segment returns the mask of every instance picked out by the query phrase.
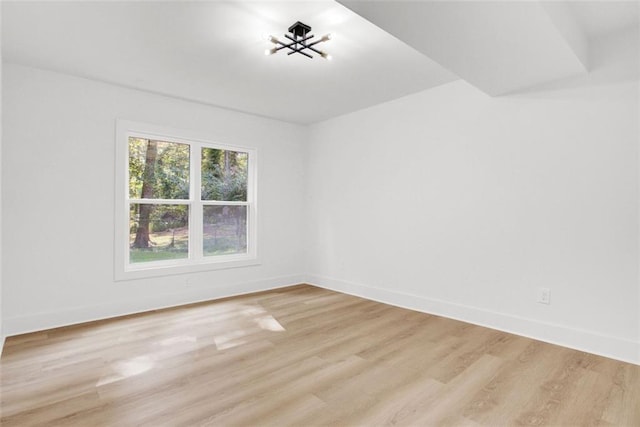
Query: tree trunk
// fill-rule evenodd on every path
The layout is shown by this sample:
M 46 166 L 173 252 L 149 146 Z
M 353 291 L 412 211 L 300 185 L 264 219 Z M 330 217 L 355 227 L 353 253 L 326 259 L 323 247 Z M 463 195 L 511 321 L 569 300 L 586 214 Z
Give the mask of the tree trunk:
M 147 144 L 145 167 L 143 175 L 142 195 L 140 196 L 144 199 L 153 197 L 153 188 L 155 177 L 155 166 L 157 154 L 157 141 L 149 140 Z M 149 248 L 151 243 L 149 235 L 150 217 L 152 205 L 144 204 L 139 204 L 139 221 L 135 239 L 132 247 L 144 249 Z
M 174 248 L 175 246 L 175 229 L 172 229 L 172 236 L 170 244 L 168 247 L 170 248 Z
M 230 154 L 231 154 L 229 150 L 224 150 L 224 174 L 225 180 L 229 178 L 230 174 L 231 158 Z

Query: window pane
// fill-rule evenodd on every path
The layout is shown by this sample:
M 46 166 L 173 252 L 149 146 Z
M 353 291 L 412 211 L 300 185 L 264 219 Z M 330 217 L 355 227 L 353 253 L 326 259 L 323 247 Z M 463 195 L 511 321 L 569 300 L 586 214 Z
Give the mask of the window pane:
M 202 200 L 233 201 L 247 201 L 247 188 L 248 154 L 243 152 L 238 152 L 234 151 L 210 148 L 202 148 L 201 157 L 202 179 Z
M 130 137 L 129 142 L 129 197 L 133 199 L 189 199 L 189 144 L 184 144 Z
M 224 205 L 220 206 L 203 206 L 203 216 L 204 220 L 203 251 L 205 256 L 236 254 L 247 252 L 247 206 L 235 206 Z
M 184 258 L 188 258 L 188 205 L 171 205 L 137 204 L 132 203 L 130 207 L 129 238 L 129 257 L 130 263 L 137 263 Z

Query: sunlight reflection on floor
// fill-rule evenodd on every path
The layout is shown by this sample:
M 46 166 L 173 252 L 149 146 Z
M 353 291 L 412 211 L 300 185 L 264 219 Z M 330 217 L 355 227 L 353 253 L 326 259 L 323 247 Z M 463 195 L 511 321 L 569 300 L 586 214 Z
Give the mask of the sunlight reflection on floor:
M 279 322 L 262 307 L 257 305 L 238 305 L 238 311 L 241 315 L 239 321 L 238 330 L 229 331 L 214 338 L 217 350 L 223 350 L 239 346 L 248 342 L 247 339 L 242 338 L 261 331 L 278 332 L 287 331 Z
M 228 328 L 214 338 L 216 349 L 223 350 L 237 347 L 250 342 L 249 336 L 258 334 L 263 331 L 274 332 L 282 332 L 286 330 L 265 308 L 259 305 L 239 304 L 232 308 L 225 307 L 226 317 L 232 317 L 237 319 L 235 328 Z M 155 367 L 158 356 L 156 351 L 156 359 L 149 356 L 140 356 L 125 360 L 118 360 L 109 365 L 107 373 L 98 380 L 96 387 L 102 386 L 113 383 L 142 374 L 149 371 Z M 165 336 L 155 343 L 167 349 L 176 348 L 198 346 L 198 337 L 193 335 L 182 335 L 166 336 L 174 328 L 169 327 L 166 334 L 160 333 Z M 205 316 L 209 318 L 202 321 L 211 321 L 210 316 Z
M 285 331 L 285 329 L 273 316 L 269 315 L 256 319 L 255 320 L 260 328 L 264 330 L 272 331 L 276 332 Z
M 96 387 L 102 386 L 145 373 L 153 368 L 155 364 L 154 360 L 148 356 L 140 356 L 131 359 L 116 361 L 109 367 L 115 372 L 101 377 L 97 383 Z

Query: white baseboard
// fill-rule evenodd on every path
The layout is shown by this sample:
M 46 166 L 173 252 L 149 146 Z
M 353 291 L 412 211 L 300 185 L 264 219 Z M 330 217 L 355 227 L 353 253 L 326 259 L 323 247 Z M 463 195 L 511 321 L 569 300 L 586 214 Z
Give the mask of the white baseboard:
M 109 318 L 176 306 L 240 295 L 295 285 L 304 282 L 305 276 L 299 275 L 293 275 L 253 281 L 239 284 L 220 286 L 201 287 L 191 289 L 187 288 L 184 292 L 173 294 L 150 296 L 141 301 L 127 301 L 75 308 L 52 312 L 41 313 L 4 319 L 4 331 L 7 336 L 15 335 Z
M 640 365 L 640 342 L 596 333 L 589 331 L 569 327 L 501 313 L 470 306 L 365 285 L 321 276 L 311 275 L 307 277 L 307 283 L 320 287 L 400 307 L 454 319 L 534 339 L 631 363 Z

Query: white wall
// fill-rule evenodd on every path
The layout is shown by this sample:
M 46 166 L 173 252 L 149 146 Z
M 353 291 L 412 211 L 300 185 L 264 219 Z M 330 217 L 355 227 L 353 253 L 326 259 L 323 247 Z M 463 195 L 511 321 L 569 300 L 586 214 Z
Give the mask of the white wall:
M 544 91 L 510 97 L 490 98 L 462 80 L 312 126 L 309 151 L 308 199 L 310 279 L 311 283 L 384 301 L 482 324 L 561 344 L 640 363 L 638 260 L 638 75 L 596 68 L 590 76 Z M 536 304 L 537 287 L 551 288 L 551 305 Z
M 3 328 L 2 291 L 2 220 L 2 106 L 0 101 L 0 356 L 2 352 L 4 344 L 5 336 Z M 0 82 L 2 81 L 2 49 L 1 34 L 0 37 Z M 2 6 L 0 3 L 0 23 L 2 19 Z M 0 100 L 2 99 L 2 86 L 0 83 Z
M 640 291 L 639 287 L 638 60 L 628 55 L 638 44 L 612 42 L 595 42 L 590 55 L 595 66 L 588 77 L 550 84 L 518 96 L 491 98 L 459 81 L 306 128 L 21 66 L 7 64 L 3 70 L 2 191 L 2 282 L 4 331 L 12 334 L 305 281 L 387 302 L 475 322 L 640 364 Z M 206 133 L 223 142 L 255 145 L 259 149 L 260 245 L 262 266 L 124 282 L 113 282 L 114 129 L 116 117 Z M 551 306 L 535 303 L 537 287 L 551 288 Z
M 27 67 L 5 64 L 3 79 L 4 142 L 2 163 L 4 234 L 3 238 L 4 320 L 8 335 L 115 315 L 303 282 L 304 264 L 299 249 L 302 245 L 302 208 L 304 184 L 303 167 L 300 163 L 306 128 L 230 111 L 172 99 Z M 259 158 L 259 236 L 260 266 L 142 280 L 114 282 L 114 135 L 116 118 L 156 124 L 203 133 L 220 142 L 257 147 Z

